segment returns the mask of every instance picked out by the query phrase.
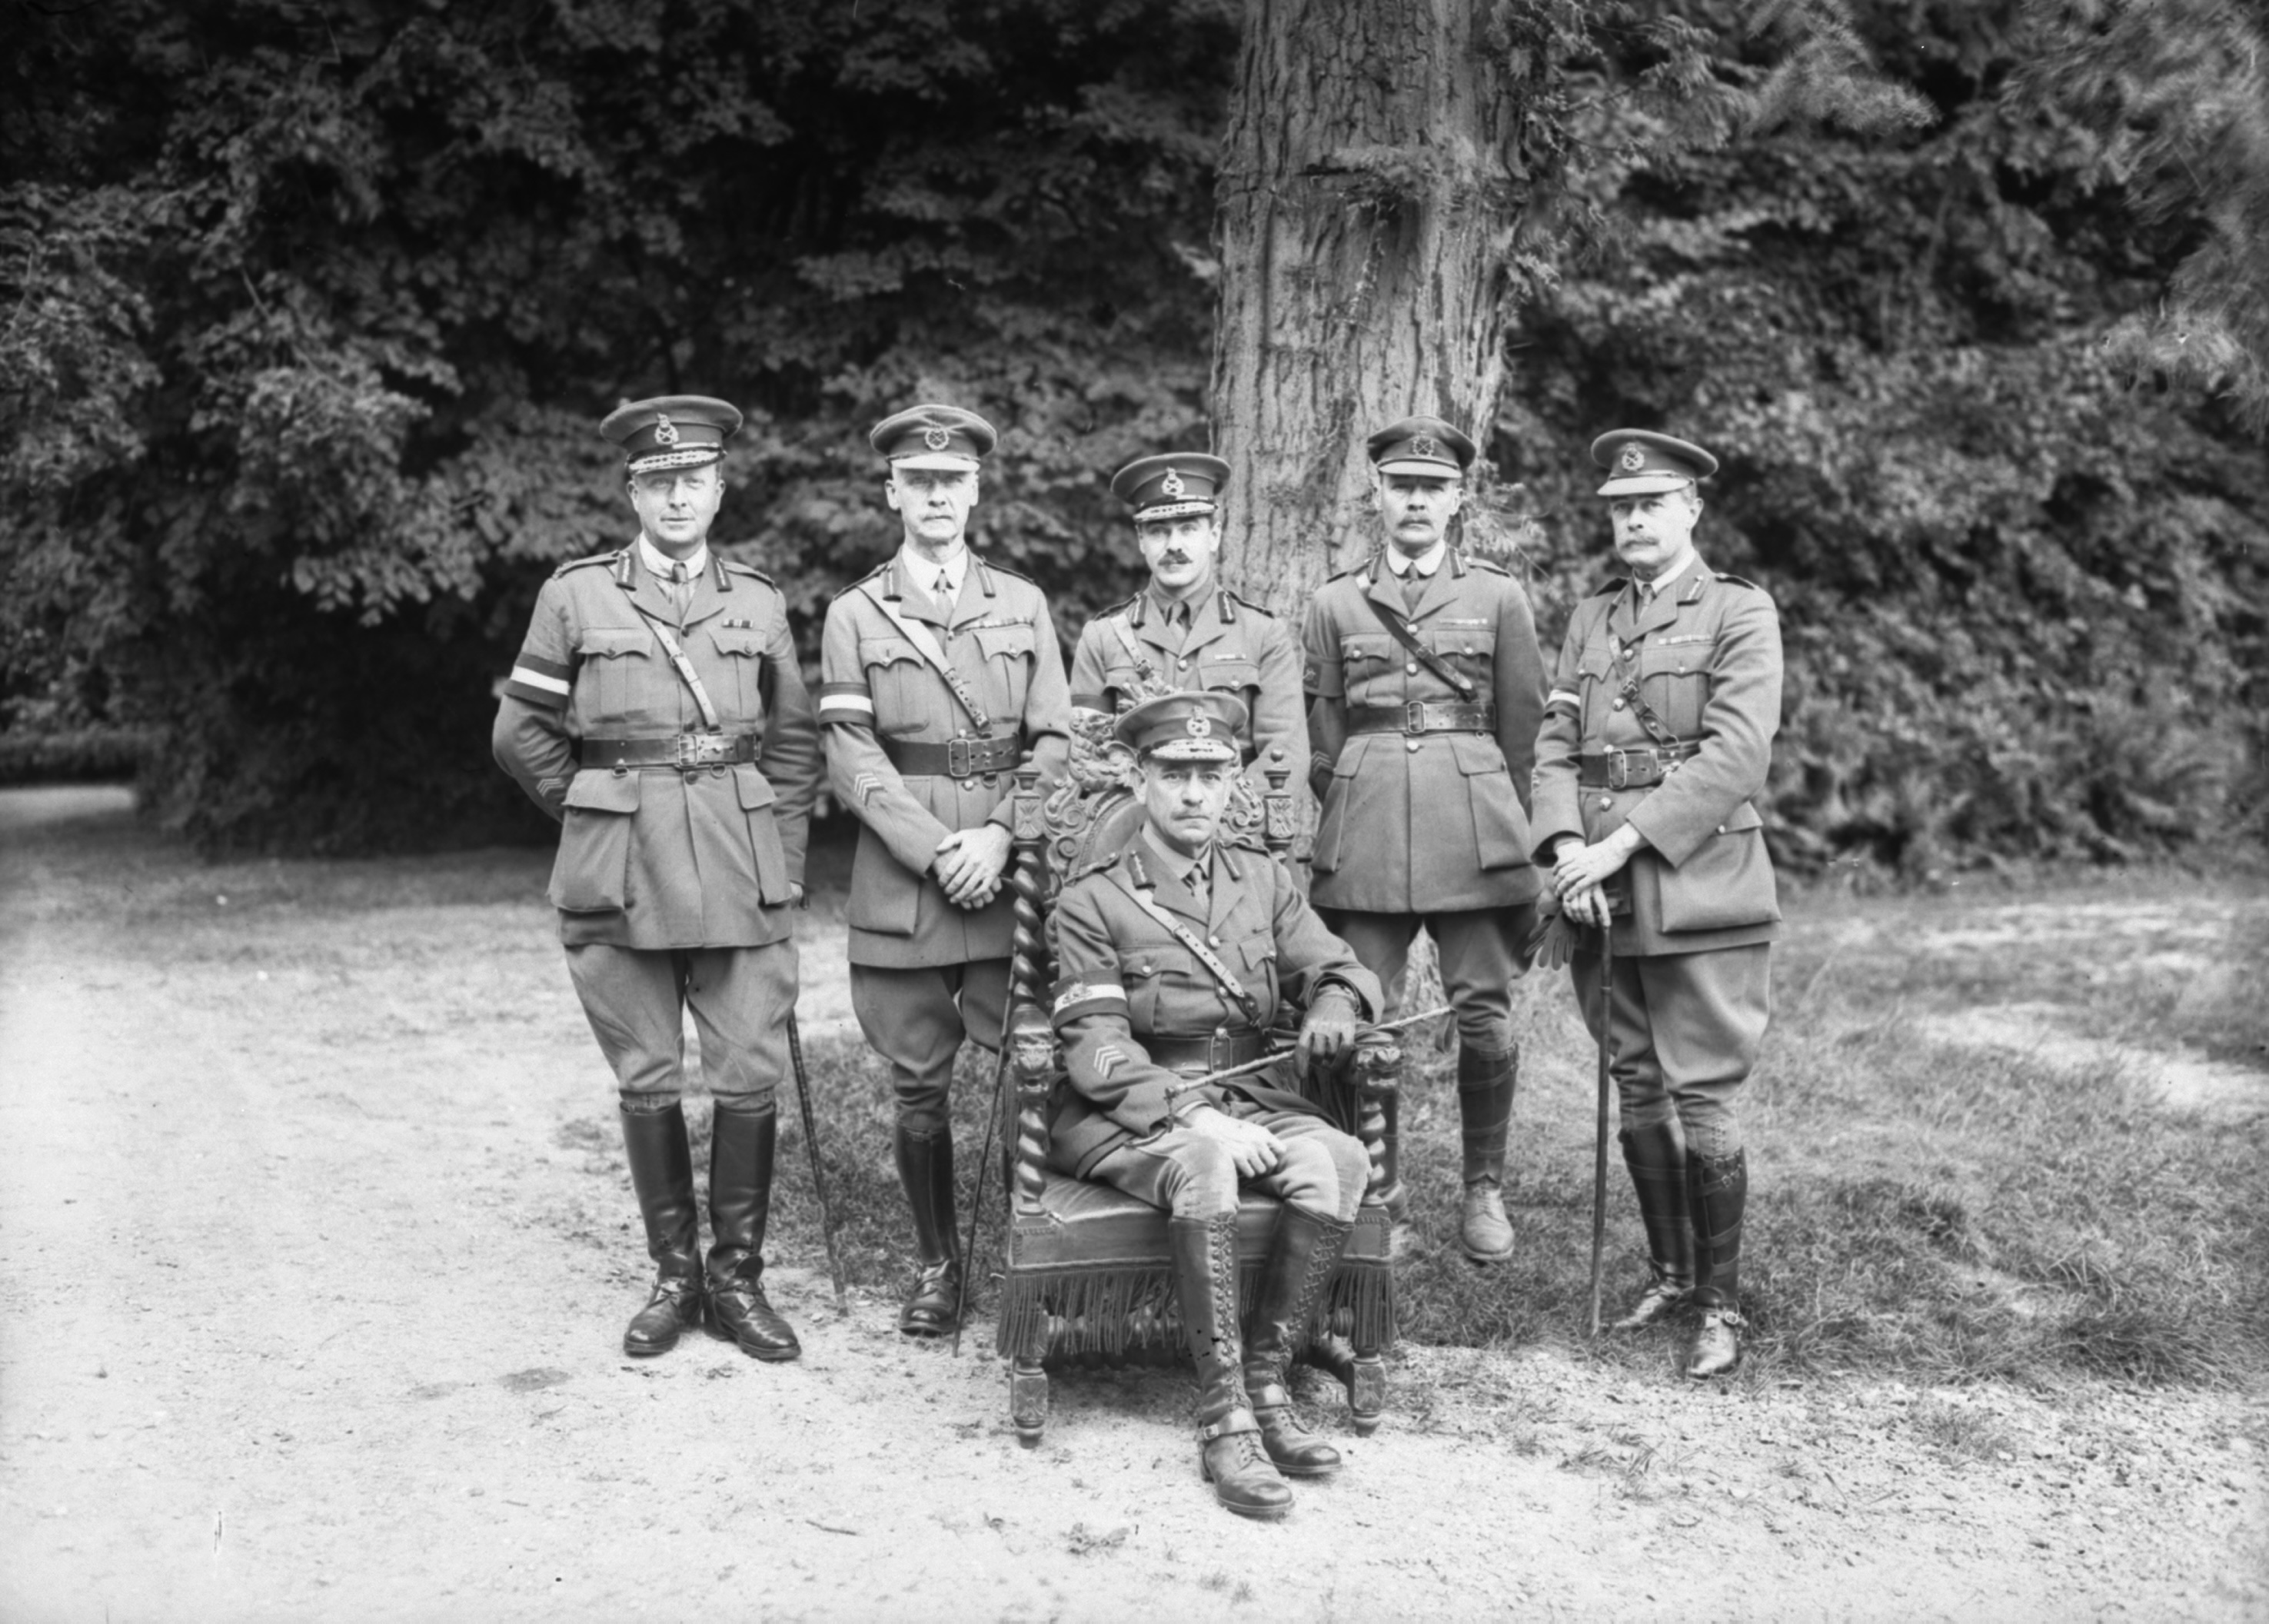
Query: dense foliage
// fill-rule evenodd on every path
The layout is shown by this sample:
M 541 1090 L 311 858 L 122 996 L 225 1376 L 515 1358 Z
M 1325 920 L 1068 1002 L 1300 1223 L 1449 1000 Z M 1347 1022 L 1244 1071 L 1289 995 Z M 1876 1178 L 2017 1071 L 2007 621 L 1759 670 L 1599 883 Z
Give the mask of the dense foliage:
M 1658 141 L 1637 160 L 1573 171 L 1577 197 L 1629 224 L 1622 249 L 1572 274 L 1526 314 L 1500 459 L 1561 521 L 1541 525 L 1542 596 L 1554 614 L 1600 578 L 1601 522 L 1586 511 L 1574 453 L 1599 425 L 1630 422 L 1690 432 L 1726 459 L 1701 535 L 1713 565 L 1769 583 L 1781 603 L 1792 672 L 1775 782 L 1783 854 L 1812 864 L 1844 855 L 1922 877 L 1982 854 L 2122 859 L 2262 827 L 2264 719 L 2269 709 L 2269 461 L 2238 420 L 2258 408 L 2240 392 L 2206 402 L 2139 388 L 2131 317 L 2153 314 L 2178 270 L 2195 279 L 2203 230 L 2197 213 L 2133 185 L 2118 142 L 2077 129 L 2042 92 L 2029 106 L 2002 93 L 2004 79 L 2064 14 L 1888 0 L 1861 9 L 1874 61 L 1932 101 L 1935 120 L 1911 140 L 1862 142 L 1816 125 L 1703 148 Z M 1636 115 L 1609 101 L 1593 114 L 1603 123 Z
M 1235 56 L 1235 0 L 929 0 L 790 7 L 747 0 L 528 0 L 477 7 L 395 0 L 115 0 L 71 11 L 9 10 L 0 75 L 0 728 L 159 725 L 165 742 L 150 782 L 168 817 L 214 845 L 405 845 L 534 827 L 485 758 L 490 695 L 546 566 L 627 534 L 615 466 L 590 425 L 620 397 L 679 388 L 726 395 L 750 411 L 719 535 L 787 587 L 809 649 L 828 594 L 893 543 L 862 429 L 913 396 L 940 394 L 986 410 L 1007 432 L 978 518 L 985 543 L 1050 587 L 1069 628 L 1134 579 L 1103 476 L 1137 449 L 1204 443 L 1212 166 Z M 2253 27 L 2211 0 L 2166 7 L 1864 0 L 1849 39 L 1937 115 L 1910 138 L 1851 137 L 1748 24 L 1786 5 L 1622 7 L 1506 0 L 1504 37 L 1605 40 L 1553 74 L 1524 139 L 1568 156 L 1568 192 L 1539 215 L 1496 455 L 1543 515 L 1529 538 L 1548 626 L 1600 574 L 1604 535 L 1578 471 L 1591 433 L 1614 421 L 1690 430 L 1727 457 L 1705 530 L 1714 563 L 1767 580 L 1783 602 L 1795 680 L 1776 798 L 1788 856 L 1859 855 L 1919 872 L 1995 853 L 2122 855 L 2177 847 L 2260 818 L 2267 474 L 2237 396 L 2152 391 L 2244 383 L 2246 234 L 2269 159 L 2247 164 L 2243 84 L 2206 68 L 2173 122 L 2156 85 L 2103 71 L 2105 41 L 2141 61 L 2123 29 Z M 1700 133 L 1625 93 L 1668 63 L 1692 79 L 1697 44 L 1748 114 Z M 2220 363 L 2154 367 L 2154 318 L 2195 295 Z

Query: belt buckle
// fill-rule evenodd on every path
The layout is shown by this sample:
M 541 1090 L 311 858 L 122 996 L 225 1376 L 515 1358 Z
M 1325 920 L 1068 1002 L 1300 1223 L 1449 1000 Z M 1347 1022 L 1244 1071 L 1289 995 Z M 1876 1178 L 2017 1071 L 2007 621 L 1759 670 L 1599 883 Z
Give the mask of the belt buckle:
M 1403 706 L 1404 715 L 1403 729 L 1407 734 L 1418 734 L 1428 731 L 1425 713 L 1426 705 L 1422 701 L 1406 701 Z
M 673 765 L 682 770 L 723 761 L 728 754 L 726 738 L 721 734 L 691 732 L 676 735 L 674 740 Z
M 1612 749 L 1607 752 L 1607 785 L 1611 790 L 1621 790 L 1630 786 L 1628 753 L 1621 749 Z
M 972 741 L 965 737 L 955 737 L 947 742 L 947 761 L 949 776 L 957 779 L 967 779 L 974 775 Z

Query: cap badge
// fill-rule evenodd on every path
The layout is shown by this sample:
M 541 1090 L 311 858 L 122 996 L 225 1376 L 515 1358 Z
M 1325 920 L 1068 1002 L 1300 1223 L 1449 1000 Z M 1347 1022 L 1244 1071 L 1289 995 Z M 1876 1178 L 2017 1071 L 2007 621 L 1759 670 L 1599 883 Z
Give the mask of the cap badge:
M 1421 433 L 1411 438 L 1408 447 L 1410 454 L 1416 457 L 1432 459 L 1441 455 L 1439 443 L 1430 435 Z
M 1187 718 L 1186 725 L 1188 734 L 1194 738 L 1208 737 L 1213 730 L 1210 718 L 1201 714 L 1193 714 Z
M 943 451 L 951 443 L 950 432 L 941 427 L 932 426 L 925 429 L 922 437 L 925 447 L 931 451 Z
M 653 437 L 660 446 L 673 447 L 679 443 L 680 432 L 666 414 L 658 414 Z
M 1163 479 L 1160 488 L 1162 494 L 1170 498 L 1180 498 L 1187 489 L 1178 470 L 1170 468 Z
M 1644 469 L 1646 461 L 1644 450 L 1638 444 L 1627 444 L 1620 454 L 1618 459 L 1618 467 L 1626 473 L 1635 473 Z

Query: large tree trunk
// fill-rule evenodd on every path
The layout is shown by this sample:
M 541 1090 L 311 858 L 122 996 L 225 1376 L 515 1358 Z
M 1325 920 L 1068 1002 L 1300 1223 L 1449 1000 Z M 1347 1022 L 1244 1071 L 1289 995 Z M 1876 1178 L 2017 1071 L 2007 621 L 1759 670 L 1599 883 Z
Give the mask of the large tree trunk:
M 1526 188 L 1508 155 L 1516 110 L 1501 51 L 1486 38 L 1486 0 L 1252 0 L 1216 195 L 1223 268 L 1211 393 L 1216 449 L 1232 467 L 1223 572 L 1236 587 L 1294 616 L 1325 576 L 1357 560 L 1374 540 L 1364 438 L 1373 429 L 1412 412 L 1441 415 L 1485 444 L 1503 373 L 1502 343 L 1513 233 Z

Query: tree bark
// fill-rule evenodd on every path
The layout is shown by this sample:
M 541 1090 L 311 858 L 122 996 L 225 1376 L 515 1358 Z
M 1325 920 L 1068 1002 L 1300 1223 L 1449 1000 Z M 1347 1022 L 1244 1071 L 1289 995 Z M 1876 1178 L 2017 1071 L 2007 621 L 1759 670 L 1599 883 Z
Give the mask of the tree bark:
M 1442 416 L 1485 445 L 1504 371 L 1503 341 L 1514 235 L 1526 188 L 1511 152 L 1517 110 L 1503 49 L 1489 39 L 1485 0 L 1251 0 L 1216 195 L 1222 271 L 1212 387 L 1215 447 L 1231 467 L 1223 572 L 1234 587 L 1295 618 L 1322 579 L 1359 560 L 1376 538 L 1364 439 L 1374 429 L 1414 412 Z

